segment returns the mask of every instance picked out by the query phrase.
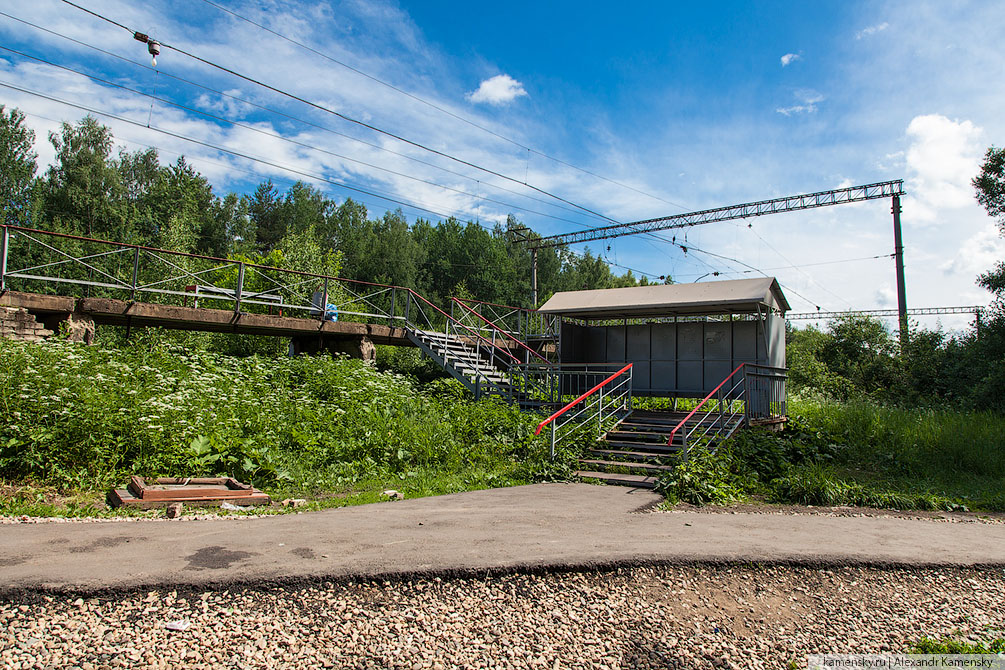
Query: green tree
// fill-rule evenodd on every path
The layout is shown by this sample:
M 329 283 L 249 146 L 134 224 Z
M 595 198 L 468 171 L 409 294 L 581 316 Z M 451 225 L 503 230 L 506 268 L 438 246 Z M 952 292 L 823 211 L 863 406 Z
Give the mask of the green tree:
M 248 201 L 248 213 L 255 230 L 255 240 L 259 249 L 265 251 L 271 250 L 282 239 L 286 232 L 286 223 L 283 219 L 282 204 L 282 199 L 272 181 L 268 180 L 259 185 Z
M 37 168 L 37 155 L 33 150 L 35 135 L 33 131 L 25 125 L 25 115 L 14 107 L 6 112 L 5 106 L 0 103 L 0 209 L 2 209 L 3 222 L 18 225 L 28 225 L 31 194 Z
M 116 165 L 110 159 L 113 142 L 112 132 L 91 116 L 87 116 L 74 126 L 64 122 L 59 133 L 50 133 L 49 139 L 56 151 L 56 162 L 47 172 L 45 188 L 45 209 L 50 221 L 58 228 L 69 229 L 89 236 L 114 240 L 130 240 L 134 238 L 133 232 L 128 225 L 124 186 Z

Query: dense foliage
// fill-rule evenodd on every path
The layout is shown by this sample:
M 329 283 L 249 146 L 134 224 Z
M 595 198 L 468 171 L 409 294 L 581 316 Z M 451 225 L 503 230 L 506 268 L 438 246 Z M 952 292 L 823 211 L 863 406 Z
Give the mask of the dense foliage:
M 36 176 L 36 155 L 30 150 L 34 136 L 17 110 L 6 113 L 0 106 L 0 212 L 5 220 L 47 230 L 224 258 L 236 258 L 289 269 L 330 273 L 335 268 L 343 278 L 412 287 L 439 305 L 450 295 L 462 295 L 499 303 L 528 306 L 531 257 L 526 245 L 516 243 L 511 229 L 522 226 L 513 218 L 487 229 L 476 222 L 418 220 L 410 226 L 399 210 L 371 220 L 364 206 L 351 200 L 336 201 L 312 186 L 298 181 L 284 192 L 268 180 L 249 194 L 216 194 L 207 179 L 181 157 L 174 164 L 163 166 L 155 149 L 114 153 L 111 131 L 89 116 L 74 125 L 64 123 L 49 139 L 55 151 L 55 163 L 42 175 Z M 633 274 L 614 275 L 605 261 L 589 252 L 580 255 L 564 250 L 546 249 L 539 251 L 538 274 L 540 300 L 559 290 L 635 285 Z
M 0 405 L 7 420 L 0 424 L 0 477 L 9 480 L 30 480 L 71 488 L 100 488 L 121 483 L 128 474 L 180 476 L 228 474 L 268 487 L 306 492 L 339 491 L 375 479 L 405 490 L 413 480 L 436 474 L 467 474 L 482 485 L 524 482 L 538 469 L 547 449 L 532 447 L 533 418 L 496 401 L 473 402 L 455 382 L 440 379 L 423 386 L 407 376 L 379 371 L 360 361 L 322 357 L 274 358 L 227 356 L 189 348 L 183 350 L 160 344 L 119 349 L 82 346 L 55 340 L 39 345 L 0 341 Z
M 987 412 L 929 411 L 883 407 L 864 402 L 843 403 L 811 401 L 795 401 L 786 431 L 779 433 L 757 430 L 742 431 L 711 453 L 699 447 L 688 461 L 679 464 L 662 478 L 659 487 L 671 501 L 698 504 L 724 504 L 753 498 L 788 504 L 954 510 L 973 509 L 1005 511 L 1005 455 L 999 446 L 1005 442 L 1005 417 Z

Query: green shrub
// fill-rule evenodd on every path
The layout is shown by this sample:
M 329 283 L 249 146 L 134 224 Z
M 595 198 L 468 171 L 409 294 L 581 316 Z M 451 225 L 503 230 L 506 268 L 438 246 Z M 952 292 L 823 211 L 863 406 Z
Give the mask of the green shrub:
M 696 446 L 690 450 L 688 459 L 679 461 L 673 469 L 662 475 L 656 484 L 656 491 L 666 496 L 670 503 L 684 502 L 696 505 L 715 504 L 726 504 L 741 498 L 750 487 L 750 483 L 745 466 L 728 447 L 721 448 L 714 453 L 701 446 Z
M 104 488 L 132 474 L 182 476 L 197 474 L 231 474 L 265 485 L 311 489 L 344 486 L 365 477 L 420 478 L 431 472 L 465 472 L 479 482 L 489 481 L 473 471 L 495 472 L 511 483 L 508 473 L 548 452 L 545 443 L 531 434 L 537 419 L 495 400 L 473 401 L 456 382 L 441 379 L 424 388 L 408 377 L 379 371 L 362 361 L 324 357 L 270 358 L 240 357 L 154 345 L 111 350 L 56 341 L 35 345 L 0 340 L 0 403 L 6 419 L 0 427 L 0 479 L 36 482 L 70 488 Z

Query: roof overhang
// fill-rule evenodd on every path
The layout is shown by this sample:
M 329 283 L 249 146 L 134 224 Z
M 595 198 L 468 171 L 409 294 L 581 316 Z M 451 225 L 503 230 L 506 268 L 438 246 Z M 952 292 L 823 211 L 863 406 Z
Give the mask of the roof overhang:
M 556 293 L 538 311 L 582 319 L 605 319 L 680 316 L 694 316 L 755 313 L 762 311 L 786 312 L 790 307 L 776 280 L 772 277 L 762 278 L 705 282 L 689 284 L 657 285 L 621 288 L 564 292 Z

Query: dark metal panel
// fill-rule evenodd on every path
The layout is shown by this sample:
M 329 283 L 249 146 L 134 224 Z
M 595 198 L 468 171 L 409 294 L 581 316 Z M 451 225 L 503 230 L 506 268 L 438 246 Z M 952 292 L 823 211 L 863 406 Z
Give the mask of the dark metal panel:
M 576 362 L 581 362 L 584 354 L 583 340 L 585 336 L 585 329 L 578 325 L 570 323 L 563 323 L 561 327 L 561 343 L 560 350 L 561 362 L 565 363 Z
M 704 335 L 705 340 L 704 357 L 708 360 L 729 360 L 732 358 L 731 343 L 731 323 L 727 321 L 722 322 L 705 322 Z
M 650 384 L 650 388 L 655 391 L 672 391 L 677 388 L 676 371 L 676 364 L 672 361 L 653 361 L 651 365 Z
M 606 354 L 610 361 L 621 360 L 625 358 L 625 326 L 605 326 L 606 334 Z
M 733 369 L 731 361 L 718 361 L 706 360 L 704 363 L 704 385 L 703 390 L 708 392 L 712 390 L 728 376 Z
M 681 391 L 700 391 L 704 388 L 703 379 L 703 362 L 699 360 L 694 361 L 678 361 L 677 368 L 677 388 Z
M 768 342 L 769 350 L 767 358 L 769 365 L 775 367 L 785 367 L 786 356 L 785 347 L 785 319 L 773 314 L 767 316 L 768 338 Z
M 677 328 L 678 348 L 677 347 L 678 358 L 684 360 L 701 360 L 703 357 L 703 324 L 700 322 L 683 322 L 677 324 Z
M 627 346 L 627 358 L 633 361 L 650 359 L 651 330 L 649 325 L 634 325 L 628 326 L 626 334 Z
M 757 349 L 757 329 L 755 321 L 733 321 L 733 335 L 732 339 L 733 357 L 737 362 L 755 362 Z
M 756 322 L 757 330 L 756 345 L 757 343 L 757 364 L 768 364 L 768 359 L 766 347 L 765 329 L 763 322 L 759 320 Z
M 583 358 L 583 362 L 607 362 L 606 329 L 602 327 L 587 327 L 584 339 L 585 349 Z
M 676 357 L 677 323 L 664 323 L 650 325 L 651 343 L 651 358 L 655 360 L 673 361 Z
M 650 363 L 647 359 L 646 361 L 633 361 L 632 376 L 632 383 L 633 391 L 645 391 L 650 389 Z

